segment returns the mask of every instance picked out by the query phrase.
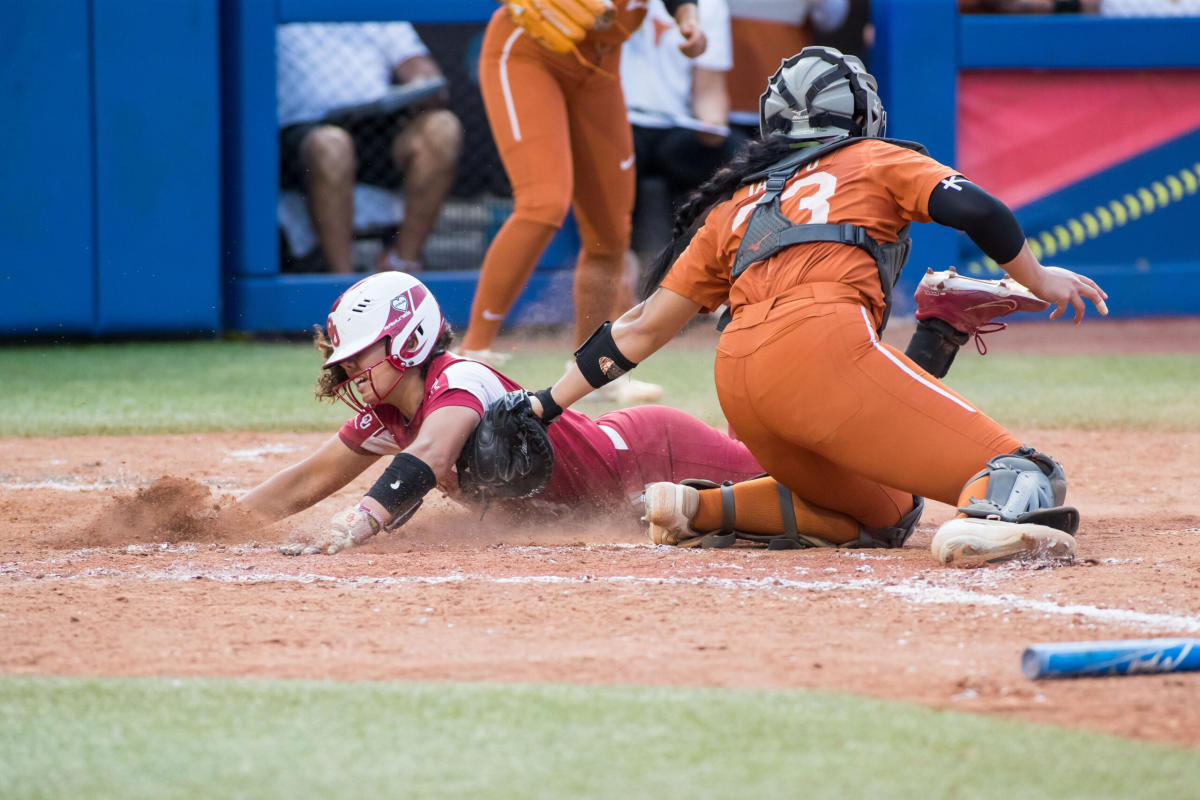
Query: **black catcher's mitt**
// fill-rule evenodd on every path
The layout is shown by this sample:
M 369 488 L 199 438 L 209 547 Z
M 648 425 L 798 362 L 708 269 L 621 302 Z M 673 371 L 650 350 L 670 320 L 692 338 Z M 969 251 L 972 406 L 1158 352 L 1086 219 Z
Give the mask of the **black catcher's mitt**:
M 554 463 L 554 454 L 547 428 L 533 412 L 527 394 L 523 391 L 510 391 L 490 406 L 467 441 L 456 463 L 460 487 L 466 498 L 485 502 L 495 498 L 527 498 L 539 491 L 549 482 Z

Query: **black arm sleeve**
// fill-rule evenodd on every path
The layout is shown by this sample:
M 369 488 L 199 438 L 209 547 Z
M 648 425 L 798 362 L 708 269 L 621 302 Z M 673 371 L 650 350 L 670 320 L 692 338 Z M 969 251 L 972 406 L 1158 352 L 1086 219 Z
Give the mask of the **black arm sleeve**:
M 664 0 L 664 4 L 669 14 L 673 17 L 680 6 L 684 5 L 686 3 L 698 4 L 696 0 Z
M 1007 263 L 1016 257 L 1025 242 L 1025 237 L 1015 217 L 1009 208 L 999 200 L 973 183 L 957 176 L 937 184 L 930 196 L 928 206 L 930 216 L 935 222 L 965 232 L 984 253 L 999 264 Z

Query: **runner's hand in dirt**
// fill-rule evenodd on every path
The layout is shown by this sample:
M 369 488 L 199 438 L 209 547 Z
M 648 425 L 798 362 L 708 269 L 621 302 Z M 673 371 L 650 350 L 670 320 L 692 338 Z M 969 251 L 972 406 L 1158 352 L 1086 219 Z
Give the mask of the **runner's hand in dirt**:
M 376 512 L 361 503 L 338 513 L 332 518 L 328 535 L 311 543 L 288 543 L 279 548 L 281 553 L 292 556 L 301 555 L 334 554 L 347 548 L 361 544 L 375 535 L 383 528 L 383 521 Z

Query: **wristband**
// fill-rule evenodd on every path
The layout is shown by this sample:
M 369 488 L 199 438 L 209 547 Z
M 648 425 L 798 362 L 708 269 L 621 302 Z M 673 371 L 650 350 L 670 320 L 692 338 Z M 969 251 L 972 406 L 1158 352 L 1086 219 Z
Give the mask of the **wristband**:
M 436 486 L 436 478 L 431 468 L 420 459 L 407 453 L 399 453 L 385 470 L 366 494 L 380 503 L 392 516 L 392 521 L 384 527 L 388 530 L 393 530 L 413 515 L 422 502 L 424 495 Z
M 563 413 L 563 408 L 553 399 L 551 387 L 532 393 L 539 401 L 542 408 L 542 413 L 541 420 L 543 424 L 548 425 Z
M 574 353 L 577 365 L 582 375 L 593 388 L 599 388 L 615 380 L 638 365 L 630 360 L 619 350 L 612 336 L 612 323 L 606 320 Z
M 1054 0 L 1053 13 L 1079 13 L 1083 10 L 1081 0 Z

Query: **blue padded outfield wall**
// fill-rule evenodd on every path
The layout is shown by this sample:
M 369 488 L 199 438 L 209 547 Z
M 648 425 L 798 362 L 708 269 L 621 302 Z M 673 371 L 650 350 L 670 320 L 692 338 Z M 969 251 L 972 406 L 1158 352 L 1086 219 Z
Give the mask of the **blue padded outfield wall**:
M 218 132 L 221 121 L 218 10 L 216 0 L 54 0 L 13 0 L 5 3 L 0 30 L 0 188 L 0 335 L 97 335 L 215 331 L 221 327 L 221 206 Z
M 9 0 L 0 29 L 0 149 L 0 337 L 210 334 L 227 330 L 302 331 L 323 319 L 331 301 L 353 277 L 279 274 L 273 31 L 278 22 L 401 19 L 417 22 L 483 22 L 496 6 L 492 0 L 444 0 L 438 3 L 359 0 Z M 1046 17 L 960 17 L 949 0 L 874 0 L 876 42 L 871 61 L 889 113 L 889 135 L 924 142 L 936 158 L 958 166 L 960 91 L 974 75 L 1029 76 L 1031 86 L 1049 73 L 1075 74 L 1200 75 L 1200 19 L 1122 20 L 1065 15 Z M 1045 262 L 1081 268 L 1097 276 L 1113 296 L 1110 305 L 1116 317 L 1200 313 L 1200 261 L 1188 224 L 1200 217 L 1200 126 L 1184 127 L 1164 139 L 1131 151 L 1013 207 Z M 993 276 L 995 268 L 953 230 L 916 225 L 913 259 L 897 295 L 899 314 L 924 268 L 955 264 L 968 273 Z M 559 239 L 557 255 L 544 259 L 511 319 L 570 319 L 570 229 Z M 435 271 L 425 275 L 454 324 L 465 323 L 475 282 L 474 271 Z M 1101 127 L 1075 131 L 1080 148 L 1104 139 Z

